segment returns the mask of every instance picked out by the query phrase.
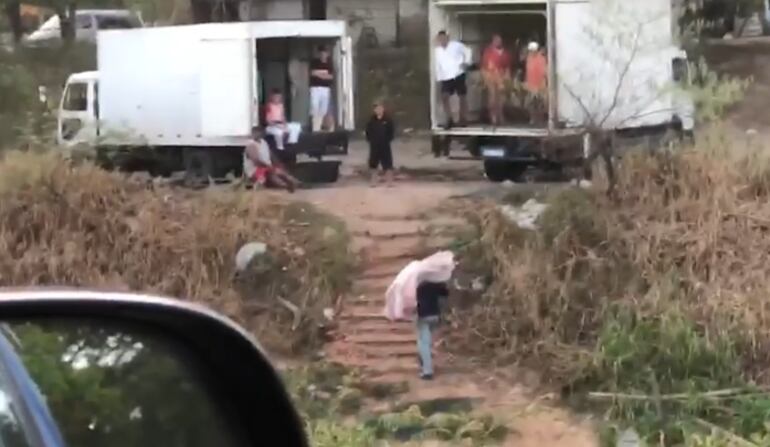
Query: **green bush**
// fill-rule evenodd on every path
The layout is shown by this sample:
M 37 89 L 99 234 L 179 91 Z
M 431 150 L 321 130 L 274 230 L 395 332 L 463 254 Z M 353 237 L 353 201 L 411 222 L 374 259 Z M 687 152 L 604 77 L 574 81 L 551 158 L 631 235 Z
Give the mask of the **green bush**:
M 36 48 L 26 48 L 18 47 L 12 52 L 0 49 L 0 149 L 13 146 L 30 147 L 32 142 L 38 142 L 42 137 L 42 143 L 50 143 L 55 110 L 64 84 L 71 73 L 96 69 L 96 53 L 93 45 L 78 44 L 66 47 Z M 48 104 L 44 106 L 38 99 L 38 86 L 46 86 L 48 96 Z

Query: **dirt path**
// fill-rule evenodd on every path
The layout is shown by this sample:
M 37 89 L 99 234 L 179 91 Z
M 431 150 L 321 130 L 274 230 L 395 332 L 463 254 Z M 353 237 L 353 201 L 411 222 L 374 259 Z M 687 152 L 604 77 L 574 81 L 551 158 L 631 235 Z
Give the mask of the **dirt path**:
M 353 182 L 334 187 L 300 192 L 298 197 L 344 219 L 353 236 L 353 248 L 360 255 L 361 265 L 350 295 L 344 299 L 336 339 L 326 347 L 329 360 L 361 369 L 367 381 L 389 384 L 407 384 L 408 392 L 394 398 L 398 404 L 439 400 L 472 402 L 474 410 L 491 413 L 508 423 L 512 433 L 505 445 L 527 447 L 531 446 L 578 447 L 599 445 L 588 421 L 576 421 L 566 412 L 552 409 L 547 399 L 539 399 L 537 374 L 523 372 L 510 368 L 503 371 L 488 371 L 451 357 L 440 349 L 440 341 L 434 348 L 436 378 L 429 382 L 419 381 L 415 331 L 412 323 L 390 323 L 382 315 L 385 290 L 400 269 L 417 256 L 448 242 L 437 229 L 462 223 L 446 216 L 437 216 L 429 212 L 438 205 L 454 196 L 471 194 L 490 188 L 487 182 L 407 182 L 398 183 L 394 188 L 372 188 L 367 185 Z

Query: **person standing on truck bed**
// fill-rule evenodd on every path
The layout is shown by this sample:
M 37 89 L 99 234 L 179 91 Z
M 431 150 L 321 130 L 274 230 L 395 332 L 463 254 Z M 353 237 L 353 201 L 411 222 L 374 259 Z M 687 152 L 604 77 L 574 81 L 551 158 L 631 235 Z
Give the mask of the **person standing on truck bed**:
M 531 41 L 528 45 L 527 49 L 528 51 L 526 60 L 525 77 L 525 86 L 528 92 L 529 100 L 530 124 L 536 124 L 544 121 L 544 116 L 546 112 L 547 86 L 547 61 L 546 57 L 541 50 L 537 41 Z
M 271 93 L 270 99 L 266 106 L 265 114 L 266 128 L 266 133 L 274 138 L 277 150 L 283 150 L 285 142 L 292 144 L 297 144 L 301 130 L 301 124 L 294 122 L 287 122 L 286 119 L 285 109 L 282 92 L 275 88 Z
M 435 68 L 437 80 L 440 84 L 442 103 L 447 120 L 446 127 L 450 129 L 453 125 L 451 102 L 451 97 L 457 94 L 459 101 L 459 123 L 461 127 L 466 124 L 467 110 L 467 99 L 466 70 L 470 64 L 470 53 L 468 49 L 463 43 L 450 39 L 446 31 L 441 30 L 437 36 L 437 44 L 435 50 Z
M 326 46 L 321 45 L 318 49 L 318 57 L 312 60 L 310 66 L 310 84 L 311 106 L 311 116 L 312 130 L 315 132 L 322 130 L 325 123 L 328 130 L 333 130 L 334 126 L 333 118 L 330 113 L 331 93 L 332 87 L 334 80 L 334 72 L 330 57 L 330 53 Z
M 481 69 L 488 96 L 488 113 L 490 121 L 493 126 L 499 125 L 503 120 L 504 92 L 507 83 L 510 79 L 510 75 L 512 66 L 512 59 L 510 53 L 504 48 L 502 39 L 499 34 L 494 34 L 490 43 L 484 51 L 482 57 L 482 64 Z

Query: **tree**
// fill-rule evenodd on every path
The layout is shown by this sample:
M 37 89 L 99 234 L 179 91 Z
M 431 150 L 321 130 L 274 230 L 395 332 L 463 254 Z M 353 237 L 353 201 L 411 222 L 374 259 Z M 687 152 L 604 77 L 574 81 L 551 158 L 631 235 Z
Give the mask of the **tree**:
M 26 368 L 44 396 L 67 444 L 82 447 L 158 445 L 168 447 L 231 446 L 227 425 L 195 373 L 195 369 L 181 350 L 162 336 L 131 328 L 118 327 L 98 321 L 77 321 L 63 320 L 16 324 L 9 326 L 18 341 L 17 349 Z
M 671 99 L 674 95 L 674 82 L 668 74 L 671 70 L 660 66 L 661 54 L 672 56 L 664 59 L 668 65 L 674 56 L 671 37 L 670 6 L 667 1 L 623 2 L 604 0 L 590 3 L 591 12 L 584 13 L 582 27 L 576 27 L 571 47 L 577 53 L 564 56 L 560 55 L 562 65 L 571 69 L 558 72 L 559 91 L 565 94 L 566 100 L 560 101 L 560 113 L 567 117 L 571 124 L 583 129 L 586 143 L 583 171 L 584 178 L 591 179 L 591 167 L 595 160 L 601 157 L 606 167 L 608 180 L 608 194 L 612 194 L 615 184 L 615 170 L 613 160 L 618 140 L 618 130 L 667 121 L 677 112 Z
M 0 0 L 3 7 L 3 12 L 10 26 L 15 43 L 20 43 L 23 33 L 21 14 L 21 6 L 19 0 Z
M 233 22 L 239 20 L 239 1 L 235 0 L 190 0 L 193 23 L 223 22 Z

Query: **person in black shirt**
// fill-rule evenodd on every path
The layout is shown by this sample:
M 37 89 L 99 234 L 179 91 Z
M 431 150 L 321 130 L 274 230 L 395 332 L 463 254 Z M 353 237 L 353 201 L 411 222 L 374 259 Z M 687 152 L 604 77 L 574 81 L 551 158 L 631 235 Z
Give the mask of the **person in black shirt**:
M 424 380 L 431 380 L 433 376 L 432 351 L 432 331 L 436 327 L 440 320 L 440 299 L 447 298 L 449 293 L 446 283 L 422 282 L 417 286 L 417 344 L 421 367 L 421 373 L 420 377 Z
M 392 118 L 386 112 L 384 105 L 380 102 L 374 104 L 373 114 L 366 126 L 366 137 L 370 148 L 368 165 L 372 175 L 371 179 L 373 185 L 377 183 L 378 177 L 377 169 L 381 167 L 388 185 L 392 187 L 393 179 L 393 159 L 391 147 L 391 143 L 394 138 L 395 127 Z
M 331 93 L 331 89 L 335 79 L 329 51 L 324 45 L 318 48 L 318 57 L 313 59 L 310 64 L 310 84 L 311 106 L 311 114 L 312 130 L 315 132 L 321 130 L 326 121 L 327 127 L 330 131 L 334 126 L 333 119 L 330 114 Z

